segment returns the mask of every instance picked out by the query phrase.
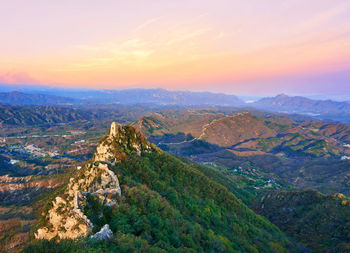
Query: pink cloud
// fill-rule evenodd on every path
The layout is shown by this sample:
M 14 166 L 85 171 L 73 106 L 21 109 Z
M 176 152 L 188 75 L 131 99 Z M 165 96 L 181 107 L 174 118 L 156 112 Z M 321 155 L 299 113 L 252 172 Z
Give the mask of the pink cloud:
M 0 83 L 9 84 L 40 84 L 40 82 L 28 74 L 24 72 L 16 72 L 10 71 L 3 74 L 0 74 Z

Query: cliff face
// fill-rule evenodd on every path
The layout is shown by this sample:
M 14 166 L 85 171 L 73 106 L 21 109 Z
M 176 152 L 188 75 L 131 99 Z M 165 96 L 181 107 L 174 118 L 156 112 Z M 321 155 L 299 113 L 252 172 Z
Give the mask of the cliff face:
M 45 225 L 38 229 L 34 236 L 38 239 L 50 239 L 55 238 L 59 239 L 70 238 L 75 238 L 88 235 L 92 232 L 93 224 L 86 216 L 83 211 L 89 193 L 97 198 L 101 204 L 116 207 L 118 206 L 117 197 L 122 194 L 118 178 L 110 168 L 110 167 L 123 160 L 127 159 L 128 155 L 134 154 L 139 156 L 144 152 L 150 152 L 155 149 L 150 143 L 146 142 L 139 132 L 132 127 L 128 126 L 122 126 L 117 123 L 113 122 L 109 132 L 102 140 L 98 146 L 92 160 L 86 164 L 83 168 L 77 171 L 70 180 L 64 193 L 56 197 L 47 213 L 43 214 L 46 221 Z

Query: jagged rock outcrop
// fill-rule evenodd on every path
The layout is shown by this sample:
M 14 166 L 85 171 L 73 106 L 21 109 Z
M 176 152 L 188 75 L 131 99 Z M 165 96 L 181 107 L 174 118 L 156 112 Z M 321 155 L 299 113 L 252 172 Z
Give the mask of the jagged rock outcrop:
M 109 225 L 107 224 L 103 226 L 100 231 L 90 237 L 98 240 L 107 240 L 111 238 L 113 234 L 113 233 L 109 227 Z
M 43 227 L 39 228 L 35 235 L 37 239 L 50 239 L 55 238 L 59 239 L 70 238 L 75 238 L 88 235 L 92 232 L 93 224 L 83 212 L 87 197 L 90 194 L 96 197 L 102 204 L 117 207 L 117 197 L 122 194 L 118 178 L 111 169 L 114 164 L 122 161 L 132 154 L 140 155 L 144 152 L 150 152 L 156 148 L 143 139 L 141 134 L 132 127 L 128 126 L 122 126 L 114 121 L 109 131 L 109 134 L 104 137 L 97 148 L 93 158 L 81 169 L 76 171 L 73 177 L 70 179 L 64 194 L 57 196 L 52 203 L 52 207 L 45 215 L 47 222 Z

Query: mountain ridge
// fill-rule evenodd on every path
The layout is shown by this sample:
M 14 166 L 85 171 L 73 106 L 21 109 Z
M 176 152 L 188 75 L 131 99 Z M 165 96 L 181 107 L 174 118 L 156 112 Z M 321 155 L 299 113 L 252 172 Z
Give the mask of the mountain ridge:
M 84 249 L 102 246 L 102 244 L 86 244 L 84 240 L 90 239 L 85 237 L 102 229 L 106 230 L 108 225 L 113 233 L 107 233 L 114 237 L 111 244 L 103 244 L 104 249 L 117 250 L 124 249 L 141 252 L 157 251 L 202 252 L 231 252 L 240 251 L 279 252 L 284 250 L 297 251 L 289 240 L 277 228 L 262 217 L 257 215 L 240 201 L 237 197 L 224 186 L 205 175 L 198 167 L 193 167 L 162 151 L 146 141 L 136 129 L 130 126 L 123 126 L 113 123 L 107 136 L 102 139 L 93 158 L 81 169 L 73 173 L 64 192 L 55 197 L 47 206 L 38 227 L 37 238 L 56 239 L 64 243 L 66 238 L 77 238 L 83 235 L 86 239 L 75 242 L 85 245 Z M 106 172 L 106 168 L 114 173 L 118 180 L 118 185 L 115 180 L 112 188 L 116 194 L 111 194 L 110 182 L 111 176 L 99 177 Z M 134 244 L 123 242 L 120 238 L 138 240 L 140 249 L 136 250 Z M 42 252 L 34 245 L 40 245 L 40 240 L 29 247 L 36 252 Z
M 47 94 L 42 94 L 38 93 L 34 94 L 30 94 L 17 91 L 13 91 L 9 92 L 1 92 L 0 95 L 0 103 L 4 104 L 19 105 L 68 105 L 80 103 L 80 101 L 76 99 L 67 97 L 53 95 Z
M 235 106 L 241 106 L 245 103 L 236 96 L 222 93 L 185 91 L 171 91 L 164 89 L 133 89 L 111 90 L 99 90 L 77 89 L 49 89 L 31 90 L 27 88 L 22 91 L 15 91 L 12 89 L 5 89 L 6 92 L 2 92 L 3 98 L 0 102 L 6 98 L 8 98 L 8 103 L 12 104 L 16 103 L 25 104 L 38 104 L 38 98 L 43 98 L 41 104 L 46 104 L 45 99 L 50 99 L 52 104 L 59 104 L 63 103 L 61 100 L 76 104 L 113 104 L 117 103 L 122 104 L 136 104 L 145 103 L 149 104 L 170 105 L 212 105 Z M 53 100 L 56 97 L 58 101 Z M 33 97 L 38 97 L 35 99 L 31 98 Z M 14 99 L 11 101 L 11 96 Z
M 296 96 L 292 97 L 285 94 L 280 94 L 274 97 L 269 97 L 263 98 L 251 104 L 254 107 L 266 110 L 278 111 L 277 110 L 290 112 L 291 113 L 302 113 L 325 114 L 333 114 L 350 113 L 350 104 L 346 102 L 341 102 L 330 100 L 315 100 L 300 96 Z
M 95 104 L 143 104 L 163 106 L 211 106 L 209 105 L 255 108 L 261 110 L 283 113 L 308 115 L 315 118 L 333 120 L 348 123 L 348 117 L 350 113 L 350 104 L 346 101 L 341 102 L 330 100 L 316 100 L 300 96 L 289 96 L 285 94 L 280 94 L 274 97 L 266 97 L 251 103 L 245 102 L 237 96 L 223 93 L 184 91 L 171 91 L 163 89 L 139 89 L 105 90 L 73 89 L 48 88 L 48 87 L 37 90 L 30 90 L 28 87 L 19 89 L 20 91 L 13 91 L 13 88 L 4 88 L 0 90 L 7 91 L 2 93 L 3 98 L 0 97 L 0 103 L 9 104 L 26 105 L 79 105 L 84 106 Z
M 86 201 L 87 194 L 91 194 L 98 197 L 105 204 L 111 206 L 116 206 L 115 196 L 121 196 L 121 190 L 117 176 L 108 167 L 126 159 L 126 152 L 133 150 L 140 156 L 142 152 L 150 152 L 158 149 L 147 143 L 140 134 L 136 132 L 131 127 L 123 127 L 114 121 L 110 128 L 109 133 L 105 136 L 97 147 L 91 162 L 87 164 L 76 173 L 78 174 L 71 178 L 64 193 L 65 197 L 57 196 L 52 203 L 52 208 L 48 212 L 48 225 L 38 229 L 35 235 L 35 239 L 51 239 L 57 237 L 61 239 L 71 238 L 74 239 L 80 236 L 86 236 L 92 231 L 93 225 L 89 218 L 82 212 L 82 202 Z M 115 139 L 119 144 L 114 143 Z M 100 183 L 96 182 L 100 179 Z

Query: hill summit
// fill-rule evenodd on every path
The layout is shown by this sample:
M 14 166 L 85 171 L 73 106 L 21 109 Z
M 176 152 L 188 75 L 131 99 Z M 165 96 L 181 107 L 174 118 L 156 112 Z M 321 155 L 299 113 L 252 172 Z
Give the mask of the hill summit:
M 99 144 L 93 157 L 83 168 L 77 171 L 70 180 L 64 193 L 56 197 L 54 201 L 50 204 L 51 207 L 45 215 L 46 224 L 38 230 L 35 236 L 38 239 L 51 239 L 57 236 L 59 239 L 70 238 L 76 238 L 82 236 L 86 236 L 92 232 L 93 224 L 83 212 L 84 206 L 86 204 L 87 196 L 91 194 L 99 199 L 103 205 L 113 206 L 117 206 L 116 196 L 121 196 L 121 190 L 118 178 L 113 171 L 109 170 L 111 166 L 126 159 L 127 155 L 134 153 L 140 156 L 144 152 L 151 152 L 156 149 L 142 137 L 134 128 L 127 126 L 122 126 L 115 122 L 113 122 L 108 133 Z
M 132 126 L 124 126 L 112 122 L 109 132 L 100 142 L 93 157 L 80 170 L 76 170 L 60 193 L 56 193 L 53 200 L 48 202 L 42 213 L 42 217 L 34 238 L 51 240 L 35 240 L 25 252 L 47 252 L 46 248 L 59 248 L 66 252 L 283 252 L 296 246 L 275 226 L 251 210 L 220 182 L 220 175 L 206 167 L 198 165 L 186 160 L 182 160 L 164 152 L 145 140 L 143 136 Z M 102 241 L 109 239 L 108 243 Z

